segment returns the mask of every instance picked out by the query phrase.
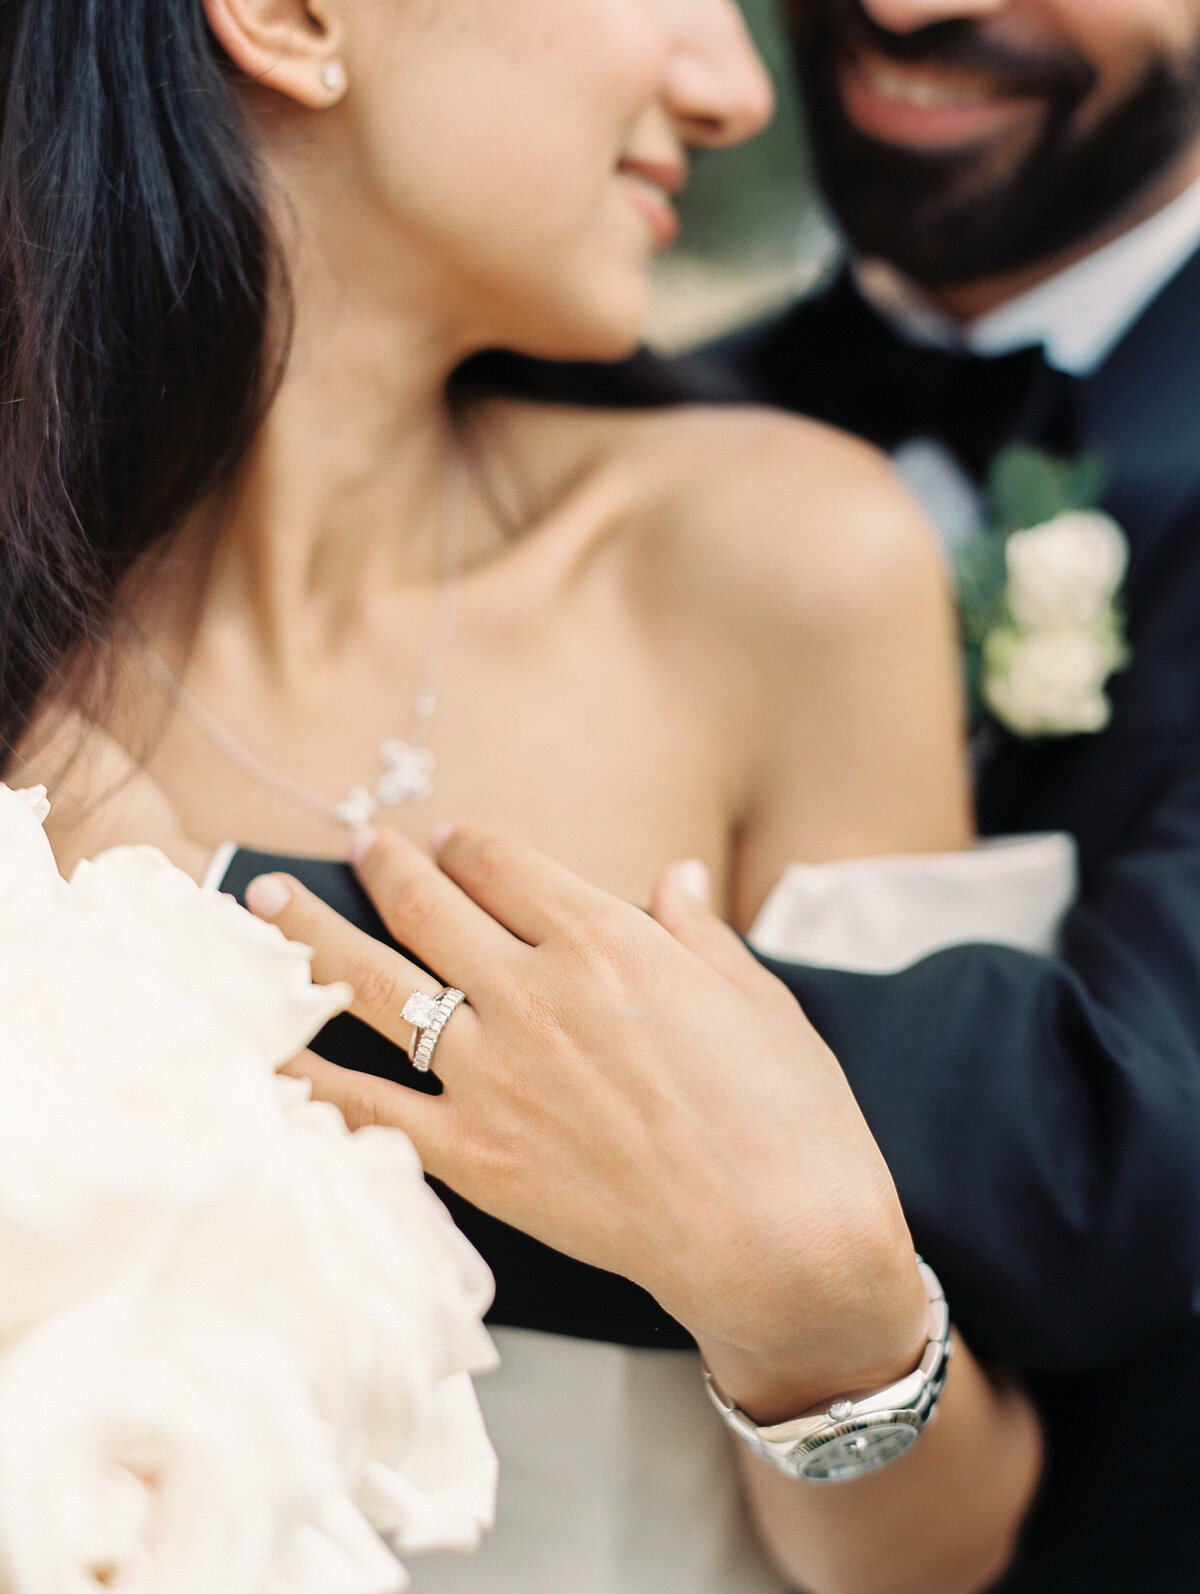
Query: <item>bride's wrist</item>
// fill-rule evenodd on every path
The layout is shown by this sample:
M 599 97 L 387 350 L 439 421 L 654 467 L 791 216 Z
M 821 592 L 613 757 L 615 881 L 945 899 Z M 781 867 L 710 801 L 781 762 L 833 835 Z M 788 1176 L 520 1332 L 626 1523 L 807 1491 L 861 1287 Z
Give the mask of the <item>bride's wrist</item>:
M 929 1339 L 930 1322 L 928 1297 L 910 1247 L 907 1257 L 867 1289 L 835 1290 L 819 1303 L 812 1299 L 797 1312 L 792 1332 L 769 1343 L 751 1344 L 698 1333 L 697 1338 L 705 1363 L 722 1393 L 760 1425 L 784 1421 L 823 1407 L 840 1398 L 855 1398 L 905 1378 L 919 1363 Z

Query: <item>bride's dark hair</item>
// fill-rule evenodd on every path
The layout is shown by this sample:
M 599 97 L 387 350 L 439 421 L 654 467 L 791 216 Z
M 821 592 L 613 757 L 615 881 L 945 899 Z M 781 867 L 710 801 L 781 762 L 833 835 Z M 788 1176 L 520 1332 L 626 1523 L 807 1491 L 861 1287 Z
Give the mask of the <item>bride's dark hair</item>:
M 268 331 L 268 298 L 284 284 L 264 208 L 256 165 L 225 59 L 207 27 L 200 0 L 0 0 L 0 772 L 6 767 L 42 693 L 74 660 L 90 667 L 99 659 L 120 586 L 136 562 L 228 477 L 247 449 L 276 376 Z

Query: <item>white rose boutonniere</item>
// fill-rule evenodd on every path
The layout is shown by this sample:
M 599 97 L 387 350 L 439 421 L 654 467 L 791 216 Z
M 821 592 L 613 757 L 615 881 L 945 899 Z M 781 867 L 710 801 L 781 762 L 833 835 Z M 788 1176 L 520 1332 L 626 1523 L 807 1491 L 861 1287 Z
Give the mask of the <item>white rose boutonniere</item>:
M 1102 627 L 1091 628 L 1080 626 L 1026 632 L 999 628 L 989 634 L 984 647 L 984 698 L 995 716 L 1018 734 L 1027 737 L 1098 732 L 1108 723 L 1111 709 L 1104 687 L 1109 676 L 1125 657 L 1118 644 Z
M 1127 569 L 1128 547 L 1123 533 L 1112 517 L 1099 510 L 1064 511 L 1047 522 L 1010 534 L 1006 546 L 1009 608 L 1017 625 L 1027 632 L 1103 626 L 1109 618 Z
M 1112 709 L 1105 688 L 1111 675 L 1125 666 L 1129 659 L 1119 598 L 1129 559 L 1126 536 L 1110 515 L 1086 505 L 1099 491 L 1100 475 L 1093 461 L 1057 461 L 1035 450 L 1017 446 L 999 455 L 989 485 L 994 527 L 967 545 L 960 558 L 959 587 L 969 687 L 976 714 L 988 713 L 1014 733 L 1026 738 L 1093 733 L 1107 726 Z

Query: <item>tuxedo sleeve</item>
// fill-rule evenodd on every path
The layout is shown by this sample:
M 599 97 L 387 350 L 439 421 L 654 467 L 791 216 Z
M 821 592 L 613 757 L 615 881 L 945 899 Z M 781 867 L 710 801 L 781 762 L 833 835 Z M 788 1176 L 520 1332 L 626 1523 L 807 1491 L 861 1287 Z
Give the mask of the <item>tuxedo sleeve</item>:
M 1119 852 L 1097 871 L 1063 925 L 1059 954 L 1048 957 L 985 942 L 947 946 L 896 972 L 870 974 L 763 959 L 788 985 L 839 1058 L 892 1171 L 917 1245 L 943 1278 L 956 1320 L 982 1355 L 1048 1371 L 1078 1371 L 1116 1358 L 1200 1309 L 1200 754 L 1184 757 Z

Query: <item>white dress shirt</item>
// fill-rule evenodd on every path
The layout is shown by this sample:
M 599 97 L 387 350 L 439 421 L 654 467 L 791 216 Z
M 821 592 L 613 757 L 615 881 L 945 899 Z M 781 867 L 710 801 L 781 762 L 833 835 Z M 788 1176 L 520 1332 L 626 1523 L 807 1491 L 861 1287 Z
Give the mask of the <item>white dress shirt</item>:
M 894 973 L 946 947 L 966 942 L 998 943 L 1049 956 L 1055 951 L 1061 919 L 1075 898 L 1076 856 L 1073 839 L 1061 833 L 988 839 L 967 852 L 857 859 L 817 865 L 797 864 L 789 867 L 762 907 L 748 936 L 752 946 L 770 957 L 869 973 Z
M 945 314 L 887 262 L 867 258 L 852 265 L 863 296 L 912 342 L 995 357 L 1027 346 L 1043 346 L 1049 364 L 1068 374 L 1083 377 L 1094 372 L 1167 283 L 1200 246 L 1200 179 L 1164 207 L 1101 248 L 966 326 Z

